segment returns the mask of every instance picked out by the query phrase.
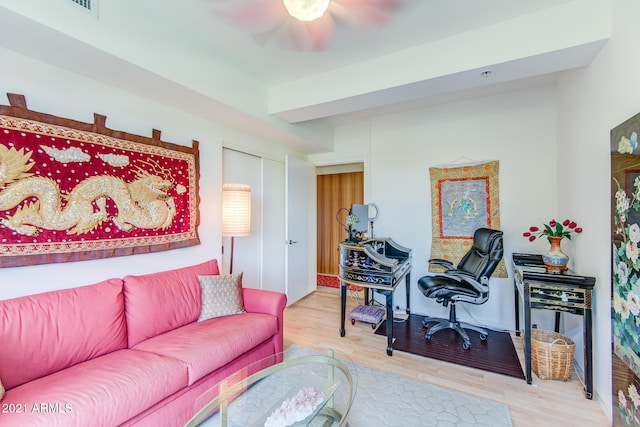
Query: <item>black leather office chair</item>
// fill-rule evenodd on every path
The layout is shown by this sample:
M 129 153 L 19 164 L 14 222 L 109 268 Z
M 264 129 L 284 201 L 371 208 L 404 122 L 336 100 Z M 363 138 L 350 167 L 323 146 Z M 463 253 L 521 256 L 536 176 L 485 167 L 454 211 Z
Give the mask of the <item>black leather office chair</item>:
M 449 319 L 437 319 L 425 318 L 422 323 L 424 327 L 428 327 L 425 337 L 426 340 L 431 340 L 433 334 L 443 329 L 448 328 L 454 329 L 464 339 L 463 348 L 468 349 L 472 346 L 465 329 L 470 329 L 479 332 L 481 340 L 486 340 L 488 331 L 479 327 L 459 322 L 456 316 L 456 303 L 460 301 L 475 304 L 482 304 L 489 299 L 489 279 L 503 256 L 503 240 L 501 231 L 484 228 L 479 228 L 474 232 L 473 247 L 465 254 L 456 267 L 449 261 L 438 259 L 430 259 L 428 264 L 436 264 L 446 268 L 445 272 L 423 277 L 418 280 L 418 287 L 426 297 L 435 299 L 445 307 L 450 306 Z M 433 321 L 440 321 L 429 328 L 428 326 Z

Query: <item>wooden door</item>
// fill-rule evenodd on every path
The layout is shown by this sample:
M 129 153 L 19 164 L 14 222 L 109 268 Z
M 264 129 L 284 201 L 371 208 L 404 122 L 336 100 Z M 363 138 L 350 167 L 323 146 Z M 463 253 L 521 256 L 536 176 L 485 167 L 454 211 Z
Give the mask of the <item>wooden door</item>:
M 364 194 L 364 172 L 350 172 L 344 173 L 317 175 L 317 208 L 318 212 L 317 225 L 317 269 L 319 274 L 338 275 L 339 271 L 339 243 L 343 241 L 348 237 L 346 232 L 336 219 L 337 212 L 342 208 L 350 208 L 352 203 L 363 204 Z M 346 215 L 341 215 L 343 222 Z

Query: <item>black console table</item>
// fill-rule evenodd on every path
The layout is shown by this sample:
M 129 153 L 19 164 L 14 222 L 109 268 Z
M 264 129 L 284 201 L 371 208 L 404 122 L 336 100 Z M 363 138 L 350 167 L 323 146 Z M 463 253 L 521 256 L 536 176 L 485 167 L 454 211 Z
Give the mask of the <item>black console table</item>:
M 541 255 L 513 253 L 515 297 L 515 319 L 516 333 L 520 335 L 520 299 L 524 301 L 525 363 L 527 384 L 532 384 L 531 361 L 531 309 L 539 309 L 555 311 L 555 331 L 559 332 L 561 312 L 583 315 L 584 358 L 585 394 L 587 399 L 593 399 L 592 329 L 592 291 L 595 285 L 595 278 L 577 275 L 571 270 L 561 274 L 546 272 Z

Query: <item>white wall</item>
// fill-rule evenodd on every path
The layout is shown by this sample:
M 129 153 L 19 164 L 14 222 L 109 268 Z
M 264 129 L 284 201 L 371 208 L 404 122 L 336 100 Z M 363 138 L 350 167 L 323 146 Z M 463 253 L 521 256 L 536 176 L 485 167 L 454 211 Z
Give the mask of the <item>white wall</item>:
M 107 116 L 107 127 L 150 137 L 153 129 L 162 130 L 162 140 L 183 145 L 190 145 L 192 140 L 200 141 L 200 225 L 198 229 L 201 244 L 187 248 L 150 254 L 68 263 L 0 269 L 0 299 L 4 299 L 51 290 L 90 284 L 110 277 L 121 277 L 127 274 L 141 274 L 184 266 L 214 258 L 221 259 L 221 245 L 220 206 L 222 182 L 222 141 L 237 148 L 247 147 L 259 152 L 268 151 L 284 159 L 283 150 L 255 138 L 184 113 L 168 106 L 154 102 L 60 69 L 1 48 L 2 66 L 0 70 L 0 103 L 8 105 L 5 93 L 16 93 L 25 95 L 29 109 L 92 123 L 94 112 Z
M 432 233 L 429 167 L 453 162 L 462 157 L 475 160 L 498 160 L 500 164 L 499 180 L 501 229 L 505 232 L 505 259 L 508 266 L 513 252 L 542 252 L 545 248 L 542 242 L 529 243 L 521 234 L 531 225 L 540 224 L 556 215 L 556 144 L 555 89 L 550 86 L 458 102 L 374 119 L 369 126 L 350 126 L 346 132 L 337 132 L 335 161 L 354 155 L 354 143 L 360 150 L 361 160 L 369 160 L 369 200 L 380 206 L 380 215 L 375 227 L 377 236 L 391 237 L 398 243 L 413 250 L 413 268 L 411 274 L 411 312 L 446 317 L 446 309 L 423 296 L 417 289 L 417 280 L 427 273 L 427 261 L 430 255 Z M 509 268 L 509 278 L 495 278 L 491 280 L 491 298 L 482 306 L 461 305 L 458 314 L 461 319 L 499 329 L 514 329 L 513 279 Z M 330 155 L 310 156 L 311 161 L 327 164 L 332 160 Z M 395 304 L 406 307 L 404 291 L 395 292 Z M 369 144 L 361 142 L 370 137 Z
M 572 182 L 560 190 L 558 195 L 560 208 L 566 213 L 583 219 L 585 231 L 573 248 L 580 270 L 597 278 L 596 290 L 594 300 L 595 373 L 594 382 L 598 399 L 610 417 L 612 413 L 611 388 L 611 269 L 610 210 L 611 203 L 610 150 L 610 130 L 640 111 L 640 86 L 637 81 L 640 74 L 640 34 L 637 30 L 637 18 L 640 14 L 640 3 L 634 0 L 616 0 L 610 2 L 612 10 L 612 37 L 595 61 L 587 68 L 565 74 L 558 84 L 558 133 L 559 137 L 558 156 L 564 160 L 558 169 L 561 182 Z
M 317 166 L 362 163 L 364 171 L 364 203 L 374 202 L 370 197 L 370 188 L 369 157 L 371 137 L 371 125 L 369 121 L 362 121 L 354 124 L 337 127 L 334 133 L 335 142 L 334 151 L 310 156 L 311 161 Z
M 500 212 L 501 228 L 505 233 L 505 258 L 509 267 L 509 279 L 491 279 L 491 298 L 482 306 L 461 305 L 458 314 L 460 318 L 499 329 L 514 329 L 513 280 L 510 264 L 512 252 L 542 253 L 547 247 L 544 241 L 529 242 L 521 235 L 531 225 L 539 225 L 553 218 L 572 218 L 585 229 L 582 234 L 563 244 L 563 248 L 571 257 L 570 266 L 582 274 L 596 276 L 597 283 L 594 299 L 594 384 L 596 396 L 607 415 L 611 413 L 610 303 L 609 162 L 609 130 L 640 110 L 637 80 L 640 70 L 638 59 L 627 54 L 640 46 L 638 34 L 624 34 L 614 37 L 592 66 L 564 74 L 557 85 L 468 100 L 376 119 L 371 121 L 369 150 L 365 150 L 364 132 L 353 139 L 353 126 L 336 141 L 335 159 L 340 159 L 353 151 L 352 141 L 357 141 L 363 157 L 369 159 L 370 200 L 380 205 L 381 213 L 376 226 L 378 236 L 390 236 L 399 243 L 413 249 L 414 259 L 411 284 L 411 312 L 444 317 L 445 309 L 421 295 L 416 286 L 417 280 L 426 273 L 431 241 L 431 211 L 428 167 L 464 158 L 476 160 L 500 160 Z M 576 362 L 582 369 L 582 317 L 565 315 L 563 319 L 563 332 L 577 343 Z M 553 328 L 553 316 L 546 312 L 534 311 L 532 320 L 547 330 Z M 640 11 L 628 12 L 631 2 L 625 2 L 627 8 L 618 6 L 616 13 L 618 21 L 627 16 L 637 16 Z M 396 295 L 398 305 L 403 306 L 404 293 L 400 290 Z M 320 157 L 322 164 L 331 163 L 331 155 Z M 630 23 L 615 25 L 618 29 L 629 28 Z
M 412 248 L 414 257 L 412 276 L 412 312 L 445 316 L 448 309 L 423 296 L 414 284 L 427 273 L 427 260 L 430 256 L 432 225 L 429 167 L 453 162 L 462 157 L 475 160 L 496 160 L 500 162 L 499 183 L 500 223 L 505 235 L 505 260 L 509 266 L 511 252 L 539 249 L 521 236 L 530 224 L 535 224 L 555 215 L 553 196 L 555 192 L 555 110 L 553 89 L 549 87 L 470 100 L 377 119 L 373 122 L 371 150 L 372 199 L 380 206 L 381 213 L 377 228 L 379 234 L 389 236 L 401 244 Z M 488 302 L 480 306 L 460 305 L 459 317 L 499 329 L 513 329 L 513 280 L 494 278 L 491 284 L 491 295 Z M 540 164 L 548 165 L 552 173 L 541 173 Z M 550 199 L 550 204 L 530 202 Z M 472 313 L 473 320 L 466 315 L 465 309 Z

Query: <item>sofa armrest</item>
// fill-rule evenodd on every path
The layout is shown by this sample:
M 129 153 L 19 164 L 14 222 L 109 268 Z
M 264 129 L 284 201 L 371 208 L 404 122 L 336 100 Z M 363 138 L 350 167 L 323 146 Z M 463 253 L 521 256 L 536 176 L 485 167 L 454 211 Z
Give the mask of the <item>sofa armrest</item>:
M 287 300 L 286 295 L 282 293 L 251 288 L 243 288 L 243 297 L 245 309 L 248 312 L 272 314 L 278 317 L 282 317 Z
M 278 332 L 274 339 L 274 344 L 275 352 L 279 353 L 283 351 L 283 329 L 284 311 L 287 301 L 286 295 L 282 293 L 252 288 L 243 288 L 243 297 L 245 310 L 248 312 L 271 314 L 277 317 L 278 321 Z

